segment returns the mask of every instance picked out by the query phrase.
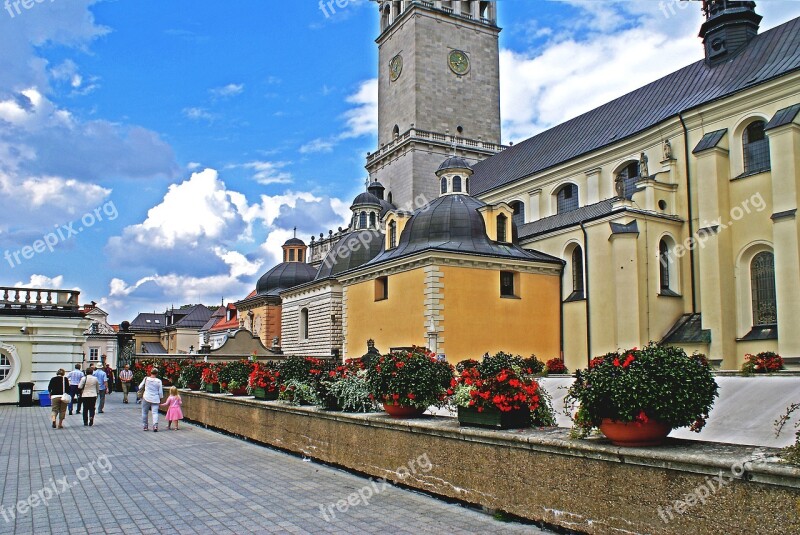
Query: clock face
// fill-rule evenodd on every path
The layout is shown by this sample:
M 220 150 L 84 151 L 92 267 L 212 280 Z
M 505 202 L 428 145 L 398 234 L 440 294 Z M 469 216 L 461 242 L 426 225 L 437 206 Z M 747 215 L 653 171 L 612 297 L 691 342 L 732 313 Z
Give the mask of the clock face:
M 403 65 L 403 61 L 402 56 L 398 54 L 392 58 L 389 64 L 390 74 L 390 78 L 392 82 L 396 81 L 400 76 L 402 72 Z
M 470 66 L 469 58 L 465 52 L 458 50 L 453 50 L 449 53 L 448 60 L 449 66 L 454 73 L 460 76 L 469 72 Z

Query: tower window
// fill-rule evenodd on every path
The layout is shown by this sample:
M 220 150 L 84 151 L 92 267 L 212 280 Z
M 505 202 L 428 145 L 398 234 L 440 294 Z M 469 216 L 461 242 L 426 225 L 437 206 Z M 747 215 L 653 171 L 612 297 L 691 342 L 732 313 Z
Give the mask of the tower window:
M 557 199 L 557 213 L 562 213 L 574 210 L 578 208 L 578 191 L 576 186 L 572 184 L 566 184 L 560 189 L 558 191 L 556 195 Z
M 294 262 L 295 260 L 295 250 L 293 249 L 291 249 L 288 251 L 289 257 L 288 261 L 290 262 Z
M 387 196 L 387 199 L 390 204 L 394 204 L 393 201 L 393 197 L 392 192 L 389 192 Z
M 453 192 L 459 193 L 462 189 L 462 180 L 460 176 L 454 176 L 452 180 L 453 180 Z
M 774 255 L 770 252 L 757 253 L 751 262 L 750 270 L 753 317 L 753 326 L 773 325 L 777 323 L 777 311 L 774 262 Z
M 307 308 L 303 308 L 300 313 L 300 338 L 303 340 L 308 340 L 309 336 L 309 312 Z
M 514 272 L 506 271 L 500 271 L 500 293 L 501 297 L 516 297 L 515 288 L 515 281 L 516 275 Z
M 389 244 L 390 248 L 395 248 L 397 245 L 397 225 L 395 221 L 391 221 L 389 225 Z
M 506 230 L 508 218 L 503 214 L 498 215 L 496 220 L 497 226 L 497 242 L 507 242 L 507 232 Z
M 359 228 L 362 229 L 367 228 L 367 215 L 365 211 L 361 211 L 359 215 Z
M 399 136 L 400 131 L 399 130 L 399 126 L 397 125 L 395 125 L 393 129 L 393 139 L 397 139 Z
M 384 276 L 375 279 L 375 301 L 379 301 L 388 299 L 388 277 Z
M 756 173 L 769 170 L 770 166 L 769 141 L 764 131 L 765 125 L 765 121 L 756 121 L 748 125 L 743 134 L 742 138 L 744 161 L 744 173 Z
M 373 212 L 371 212 L 369 217 L 370 219 L 370 228 L 376 228 L 377 224 L 376 218 L 376 214 Z
M 571 257 L 572 270 L 573 288 L 573 292 L 569 299 L 581 299 L 585 297 L 584 282 L 584 275 L 583 254 L 580 246 L 576 246 L 573 251 Z
M 659 273 L 660 289 L 662 293 L 670 291 L 670 254 L 669 247 L 665 239 L 659 241 Z
M 441 180 L 441 194 L 443 194 L 447 193 L 447 181 L 446 177 L 442 177 Z

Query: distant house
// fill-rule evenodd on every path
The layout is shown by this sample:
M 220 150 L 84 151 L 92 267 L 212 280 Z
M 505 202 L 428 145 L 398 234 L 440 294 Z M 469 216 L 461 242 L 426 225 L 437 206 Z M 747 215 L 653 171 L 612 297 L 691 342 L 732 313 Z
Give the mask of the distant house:
M 209 320 L 214 312 L 203 305 L 187 305 L 168 310 L 161 314 L 155 313 L 141 313 L 130 323 L 130 332 L 134 334 L 137 354 L 186 354 L 197 351 L 198 337 L 200 331 Z
M 90 326 L 84 332 L 86 339 L 83 345 L 84 360 L 89 363 L 101 363 L 101 358 L 104 354 L 107 358 L 106 361 L 110 364 L 112 368 L 116 369 L 118 349 L 117 340 L 117 332 L 112 325 L 108 324 L 108 313 L 96 306 L 95 302 L 82 306 L 81 311 L 85 318 L 91 321 Z

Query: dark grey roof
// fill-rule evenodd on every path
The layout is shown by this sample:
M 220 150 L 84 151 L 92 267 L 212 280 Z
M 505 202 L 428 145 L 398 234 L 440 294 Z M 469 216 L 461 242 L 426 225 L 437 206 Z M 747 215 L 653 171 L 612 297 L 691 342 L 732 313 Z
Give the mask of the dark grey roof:
M 357 206 L 367 205 L 376 206 L 382 206 L 381 201 L 378 197 L 369 192 L 361 192 L 353 201 L 351 208 Z
M 211 329 L 215 323 L 219 322 L 219 319 L 225 317 L 227 308 L 224 306 L 220 306 L 210 317 L 206 323 L 201 327 L 200 331 L 207 331 Z
M 563 264 L 562 260 L 537 251 L 524 250 L 515 244 L 494 242 L 488 238 L 483 217 L 477 210 L 487 204 L 466 195 L 455 194 L 442 196 L 426 206 L 415 211 L 403 229 L 397 247 L 382 252 L 366 265 L 371 265 L 429 250 L 443 251 L 533 261 L 549 262 Z
M 437 170 L 437 173 L 450 169 L 472 169 L 472 166 L 463 158 L 456 156 L 451 156 L 446 159 L 439 167 Z
M 167 351 L 160 342 L 142 342 L 142 348 L 144 353 L 153 354 L 167 354 Z
M 196 305 L 188 309 L 176 309 L 171 312 L 176 316 L 181 313 L 180 319 L 176 317 L 173 323 L 168 327 L 173 328 L 192 328 L 199 329 L 203 327 L 213 314 L 213 311 L 203 305 Z
M 136 317 L 130 324 L 130 330 L 134 331 L 149 330 L 158 330 L 163 329 L 166 325 L 166 315 L 162 313 L 139 313 Z
M 663 339 L 661 343 L 667 344 L 694 343 L 705 343 L 707 344 L 711 342 L 711 331 L 707 329 L 702 329 L 701 313 L 696 313 L 682 315 L 666 335 Z
M 258 281 L 256 287 L 257 294 L 260 296 L 267 295 L 277 296 L 281 291 L 313 280 L 316 274 L 317 270 L 305 262 L 285 262 L 277 265 L 262 276 Z
M 768 325 L 766 326 L 754 326 L 745 336 L 740 339 L 742 341 L 750 341 L 773 340 L 778 339 L 778 325 Z
M 795 118 L 800 112 L 800 103 L 783 109 L 779 110 L 767 124 L 765 130 L 776 128 L 793 122 Z
M 701 60 L 580 116 L 554 127 L 473 165 L 474 174 L 470 181 L 472 194 L 480 194 L 539 172 L 634 135 L 682 112 L 752 87 L 800 68 L 800 17 L 756 36 L 750 44 L 729 61 L 711 67 Z
M 723 138 L 727 132 L 727 129 L 722 129 L 708 133 L 704 136 L 693 150 L 692 153 L 696 154 L 709 149 L 716 147 Z
M 611 234 L 639 234 L 638 224 L 636 220 L 635 220 L 625 224 L 623 224 L 612 222 L 609 223 L 611 230 Z
M 294 237 L 286 241 L 284 245 L 286 246 L 289 245 L 298 245 L 305 246 L 305 241 L 304 243 L 301 239 Z
M 367 229 L 346 233 L 328 253 L 320 266 L 315 280 L 319 280 L 334 277 L 338 274 L 358 267 L 368 262 L 374 258 L 381 252 L 384 242 L 384 234 L 378 230 L 372 229 Z
M 518 230 L 519 238 L 523 239 L 532 237 L 549 232 L 573 226 L 578 224 L 582 221 L 587 221 L 606 216 L 613 212 L 613 207 L 614 199 L 608 199 L 591 205 L 584 206 L 574 210 L 543 218 L 533 222 L 522 225 Z

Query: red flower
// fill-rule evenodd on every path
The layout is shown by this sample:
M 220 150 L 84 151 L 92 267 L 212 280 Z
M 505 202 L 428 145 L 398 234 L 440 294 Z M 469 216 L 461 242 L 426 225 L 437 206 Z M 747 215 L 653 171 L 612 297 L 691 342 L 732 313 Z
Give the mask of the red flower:
M 410 392 L 407 396 L 410 400 L 414 400 L 416 398 L 415 394 L 411 393 Z
M 620 362 L 619 358 L 615 358 L 614 357 L 613 364 L 615 367 L 619 367 L 620 366 Z

